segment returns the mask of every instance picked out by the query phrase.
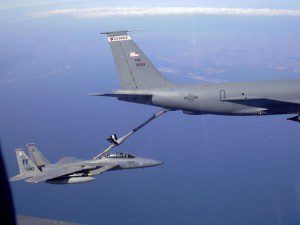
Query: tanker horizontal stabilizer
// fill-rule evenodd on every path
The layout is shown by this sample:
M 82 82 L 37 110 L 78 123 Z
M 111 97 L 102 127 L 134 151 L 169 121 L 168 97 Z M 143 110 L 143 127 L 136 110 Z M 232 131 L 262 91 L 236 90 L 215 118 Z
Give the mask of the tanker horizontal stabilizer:
M 92 96 L 97 96 L 110 97 L 114 97 L 118 98 L 118 100 L 130 102 L 139 102 L 145 104 L 151 104 L 152 102 L 152 95 L 150 94 L 139 94 L 117 93 L 92 93 L 87 95 Z

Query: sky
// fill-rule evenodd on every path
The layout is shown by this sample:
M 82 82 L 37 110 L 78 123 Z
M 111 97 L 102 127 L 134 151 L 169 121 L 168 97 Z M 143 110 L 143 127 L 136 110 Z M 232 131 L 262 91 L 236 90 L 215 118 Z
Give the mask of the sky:
M 151 1 L 126 1 L 120 4 L 102 1 L 13 1 L 0 3 L 0 24 L 2 32 L 0 38 L 0 101 L 2 107 L 0 111 L 0 133 L 4 158 L 9 176 L 17 175 L 18 170 L 14 149 L 34 141 L 50 162 L 56 162 L 62 157 L 72 156 L 88 160 L 110 145 L 105 139 L 112 133 L 122 135 L 152 115 L 160 108 L 122 102 L 110 98 L 90 97 L 85 94 L 96 92 L 109 92 L 120 87 L 117 73 L 106 38 L 98 33 L 105 31 L 124 29 L 135 29 L 131 36 L 159 70 L 170 79 L 177 83 L 222 82 L 300 78 L 300 7 L 297 1 L 187 1 L 166 1 L 156 4 Z M 300 223 L 300 181 L 299 124 L 285 120 L 288 115 L 260 117 L 190 116 L 178 111 L 169 113 L 152 122 L 114 151 L 122 151 L 163 161 L 164 165 L 145 169 L 104 173 L 93 182 L 75 185 L 32 184 L 23 182 L 11 183 L 17 213 L 88 224 L 172 224 L 292 225 Z

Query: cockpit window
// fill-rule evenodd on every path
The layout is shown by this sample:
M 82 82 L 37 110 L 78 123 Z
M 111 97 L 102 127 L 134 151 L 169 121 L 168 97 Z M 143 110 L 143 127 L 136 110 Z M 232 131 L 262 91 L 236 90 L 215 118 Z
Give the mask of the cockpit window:
M 136 157 L 130 154 L 127 154 L 128 158 L 134 158 Z
M 108 158 L 135 158 L 135 156 L 130 154 L 122 153 L 116 153 L 112 154 L 108 154 L 107 157 Z

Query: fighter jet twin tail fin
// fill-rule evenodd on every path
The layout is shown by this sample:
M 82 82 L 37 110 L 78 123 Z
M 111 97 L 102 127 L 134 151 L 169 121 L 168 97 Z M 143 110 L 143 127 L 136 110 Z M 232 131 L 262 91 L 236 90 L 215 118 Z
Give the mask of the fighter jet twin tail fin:
M 27 179 L 40 173 L 41 173 L 40 169 L 35 165 L 22 149 L 16 149 L 16 155 L 19 168 L 19 174 L 11 178 L 10 177 L 10 181 L 13 181 Z
M 46 165 L 51 164 L 44 156 L 39 150 L 34 143 L 31 143 L 26 145 L 28 149 L 29 153 L 29 156 L 33 163 L 39 168 L 44 167 Z
M 46 165 L 51 164 L 43 155 L 38 149 L 34 143 L 30 143 L 32 144 L 27 144 L 27 146 L 29 153 L 29 158 L 27 155 L 23 150 L 24 149 L 16 149 L 16 155 L 20 174 L 17 175 L 11 178 L 10 181 L 13 181 L 27 179 L 33 176 L 35 176 L 41 173 L 41 169 Z

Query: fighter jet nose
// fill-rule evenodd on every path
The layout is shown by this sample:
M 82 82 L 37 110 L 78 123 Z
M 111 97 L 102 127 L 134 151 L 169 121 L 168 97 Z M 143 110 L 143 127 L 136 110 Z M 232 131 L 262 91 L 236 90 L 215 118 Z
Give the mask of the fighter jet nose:
M 164 163 L 162 162 L 157 160 L 151 159 L 147 159 L 143 158 L 145 159 L 141 159 L 141 162 L 139 164 L 140 169 L 142 166 L 142 168 L 145 167 L 151 167 L 161 165 Z
M 152 165 L 153 163 L 153 167 L 154 166 L 162 165 L 164 163 L 162 162 L 157 160 L 153 160 Z
M 158 165 L 161 165 L 165 163 L 162 162 L 158 161 Z

